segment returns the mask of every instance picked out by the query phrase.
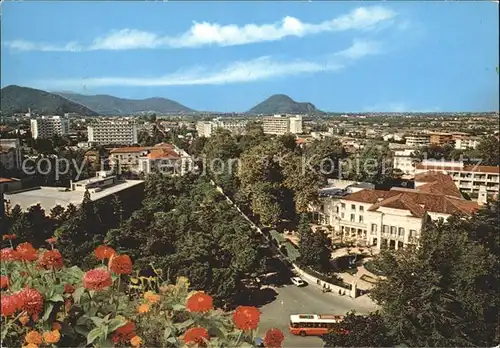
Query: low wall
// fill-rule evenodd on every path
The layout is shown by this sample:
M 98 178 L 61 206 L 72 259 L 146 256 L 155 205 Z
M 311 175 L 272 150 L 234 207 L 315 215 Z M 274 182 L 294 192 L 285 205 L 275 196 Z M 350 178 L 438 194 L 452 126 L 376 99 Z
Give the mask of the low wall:
M 356 288 L 354 285 L 351 290 L 346 289 L 342 287 L 326 282 L 315 277 L 307 273 L 301 269 L 295 264 L 293 264 L 295 271 L 305 280 L 310 284 L 318 287 L 323 289 L 323 283 L 332 290 L 332 294 L 339 294 L 339 291 L 349 297 L 356 298 Z M 318 285 L 318 279 L 320 283 Z

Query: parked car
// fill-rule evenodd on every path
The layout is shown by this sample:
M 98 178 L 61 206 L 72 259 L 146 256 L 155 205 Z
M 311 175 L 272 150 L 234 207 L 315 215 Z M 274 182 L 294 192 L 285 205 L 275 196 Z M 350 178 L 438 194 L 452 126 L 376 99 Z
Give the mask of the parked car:
M 299 287 L 301 286 L 305 286 L 307 284 L 299 277 L 292 277 L 291 280 L 291 282 L 295 285 Z

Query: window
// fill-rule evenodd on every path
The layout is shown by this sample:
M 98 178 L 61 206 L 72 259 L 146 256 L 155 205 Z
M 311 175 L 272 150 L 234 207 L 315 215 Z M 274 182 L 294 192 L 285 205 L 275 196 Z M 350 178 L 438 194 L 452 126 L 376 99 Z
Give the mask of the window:
M 345 203 L 341 203 L 341 208 L 345 208 Z
M 337 205 L 336 209 L 336 213 L 339 213 L 339 207 Z
M 359 217 L 359 222 L 362 223 L 363 221 L 363 217 L 361 214 Z
M 351 214 L 350 217 L 350 221 L 353 222 L 355 221 L 355 214 Z
M 405 232 L 404 228 L 399 228 L 398 234 L 400 237 L 404 237 Z
M 360 205 L 359 209 L 361 213 L 362 212 L 364 211 L 364 207 Z
M 341 216 L 341 218 L 344 219 L 345 217 L 345 215 L 342 211 Z
M 409 238 L 416 237 L 416 230 L 410 230 L 409 233 Z
M 356 205 L 352 204 L 351 207 L 352 210 L 356 210 Z
M 388 233 L 389 231 L 389 226 L 387 225 L 383 225 L 383 231 L 384 233 Z
M 376 224 L 372 224 L 371 226 L 371 230 L 372 234 L 376 234 L 377 230 L 377 226 Z
M 396 235 L 397 228 L 395 226 L 391 226 L 391 235 Z

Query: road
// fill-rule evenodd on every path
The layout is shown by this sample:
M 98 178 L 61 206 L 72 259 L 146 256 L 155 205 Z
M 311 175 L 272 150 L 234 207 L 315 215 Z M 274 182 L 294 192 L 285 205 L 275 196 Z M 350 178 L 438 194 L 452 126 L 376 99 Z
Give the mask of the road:
M 267 330 L 274 327 L 282 330 L 285 336 L 284 348 L 303 347 L 323 347 L 323 341 L 318 337 L 303 337 L 290 334 L 288 330 L 289 318 L 290 314 L 344 314 L 351 310 L 356 310 L 357 313 L 369 313 L 377 308 L 360 299 L 353 299 L 349 297 L 330 294 L 325 294 L 318 288 L 313 285 L 298 288 L 294 285 L 286 285 L 275 289 L 278 293 L 276 300 L 261 307 L 260 308 L 262 314 L 257 335 L 263 338 Z

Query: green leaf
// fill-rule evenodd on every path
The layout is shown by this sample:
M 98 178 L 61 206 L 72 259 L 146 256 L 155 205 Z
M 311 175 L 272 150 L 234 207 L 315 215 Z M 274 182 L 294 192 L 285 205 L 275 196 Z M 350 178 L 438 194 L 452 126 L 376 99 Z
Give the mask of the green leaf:
M 111 348 L 115 347 L 115 345 L 112 340 L 108 338 L 109 339 L 104 340 L 104 343 L 103 341 L 100 347 L 103 348 Z
M 189 319 L 183 322 L 174 324 L 174 325 L 178 330 L 182 330 L 194 324 L 195 321 L 193 319 Z
M 95 328 L 89 332 L 87 336 L 87 345 L 90 344 L 91 344 L 98 338 L 102 335 L 102 331 L 101 328 Z
M 50 315 L 51 314 L 54 307 L 54 304 L 52 303 L 47 303 L 47 308 L 45 310 L 44 314 L 42 318 L 42 321 L 47 321 L 49 319 Z
M 80 287 L 76 289 L 72 295 L 74 300 L 76 304 L 78 304 L 80 303 L 80 299 L 82 295 L 85 291 L 85 289 L 84 287 Z
M 173 306 L 173 310 L 176 311 L 181 311 L 185 309 L 186 307 L 184 305 L 180 304 L 174 304 Z
M 92 317 L 90 317 L 90 318 L 96 327 L 97 326 L 101 326 L 104 320 L 101 318 L 94 316 Z
M 48 301 L 55 302 L 64 302 L 64 297 L 63 299 L 62 295 L 58 294 L 54 294 L 53 296 L 48 299 Z
M 171 343 L 176 344 L 177 342 L 177 338 L 175 337 L 169 337 L 167 340 L 168 343 Z
M 120 318 L 113 318 L 109 323 L 109 328 L 108 328 L 110 332 L 114 332 L 117 329 L 125 325 L 126 323 L 126 321 Z
M 168 341 L 168 340 L 172 333 L 172 328 L 169 326 L 167 326 L 164 331 L 164 333 L 163 338 Z
M 78 325 L 74 327 L 75 332 L 76 332 L 82 335 L 83 336 L 87 336 L 89 332 L 89 330 L 85 327 L 87 326 L 82 325 Z

